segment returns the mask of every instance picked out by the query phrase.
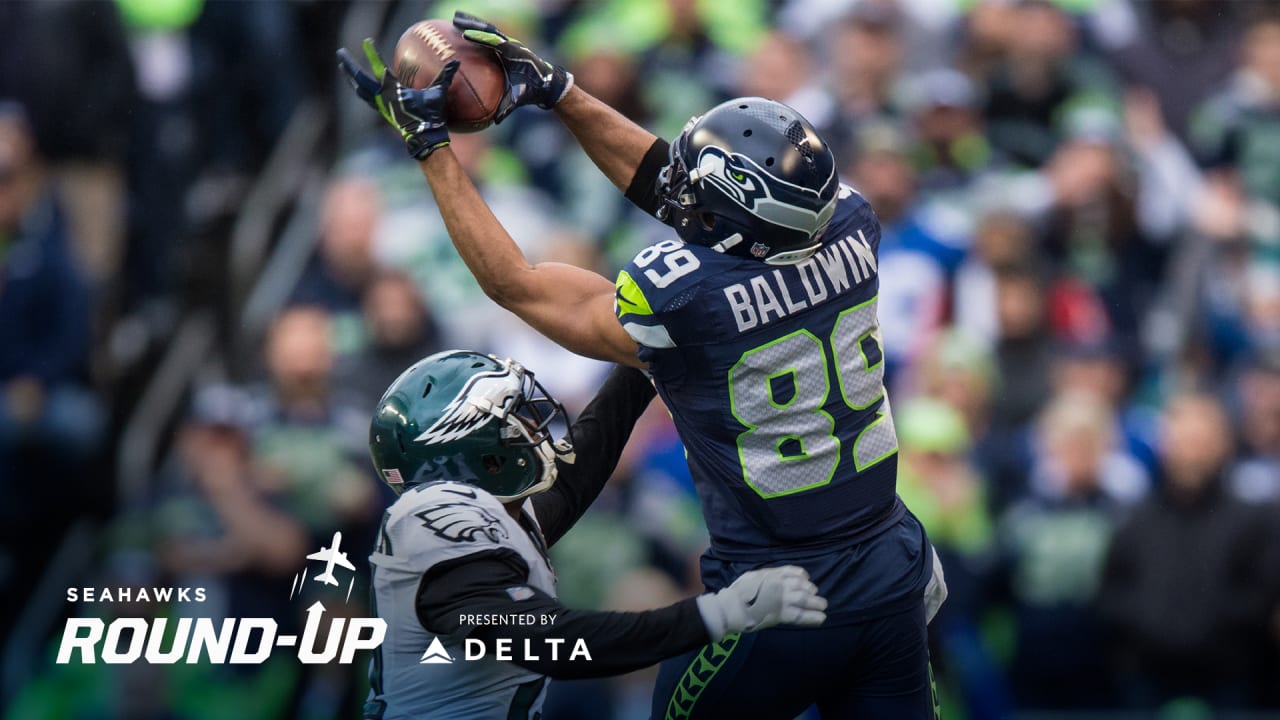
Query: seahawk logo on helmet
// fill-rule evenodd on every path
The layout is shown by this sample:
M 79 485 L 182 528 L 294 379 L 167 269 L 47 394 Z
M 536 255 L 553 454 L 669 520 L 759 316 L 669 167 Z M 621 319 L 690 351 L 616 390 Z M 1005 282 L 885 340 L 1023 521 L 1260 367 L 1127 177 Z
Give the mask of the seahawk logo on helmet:
M 738 154 L 730 154 L 718 146 L 707 146 L 699 155 L 697 167 L 690 171 L 691 182 L 705 182 L 715 186 L 746 209 L 754 211 L 759 201 L 768 197 L 768 190 L 761 176 L 761 172 L 750 159 Z
M 433 506 L 414 515 L 423 521 L 424 526 L 441 538 L 454 542 L 476 542 L 482 538 L 497 544 L 508 538 L 508 534 L 498 518 L 483 507 L 465 502 L 451 502 Z
M 673 226 L 684 241 L 743 257 L 755 257 L 771 264 L 791 264 L 809 257 L 820 247 L 822 236 L 835 210 L 839 185 L 834 156 L 812 125 L 789 106 L 762 98 L 739 98 L 714 107 L 704 115 L 692 118 L 669 148 L 669 164 L 659 173 L 657 192 L 662 201 L 657 217 Z
M 548 489 L 555 482 L 558 461 L 573 462 L 571 439 L 553 440 L 549 426 L 557 418 L 565 418 L 563 408 L 550 397 L 527 369 L 512 361 L 467 351 L 449 351 L 430 356 L 410 367 L 390 386 L 378 404 L 370 426 L 370 454 L 376 470 L 397 493 L 430 481 L 449 480 L 474 485 L 494 495 L 500 502 L 509 502 Z
M 695 184 L 706 183 L 714 187 L 747 210 L 772 224 L 807 234 L 814 228 L 825 228 L 835 211 L 836 199 L 834 195 L 824 202 L 818 191 L 789 183 L 770 175 L 750 158 L 738 153 L 728 153 L 723 148 L 714 145 L 703 148 L 699 155 L 697 167 L 690 171 L 690 181 Z M 802 204 L 779 199 L 771 193 L 771 186 L 790 195 L 808 196 L 808 202 Z M 768 243 L 754 243 L 768 249 Z M 833 168 L 829 183 L 835 179 Z M 808 206 L 819 207 L 816 211 Z

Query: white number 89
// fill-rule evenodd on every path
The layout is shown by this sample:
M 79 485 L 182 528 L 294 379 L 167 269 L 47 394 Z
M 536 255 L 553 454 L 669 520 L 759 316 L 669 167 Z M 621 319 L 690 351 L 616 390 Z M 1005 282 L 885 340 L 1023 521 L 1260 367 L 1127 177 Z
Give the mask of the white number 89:
M 638 268 L 646 268 L 661 256 L 667 271 L 662 272 L 655 268 L 646 269 L 643 275 L 659 289 L 665 288 L 678 279 L 697 269 L 701 265 L 696 256 L 679 241 L 667 240 L 643 249 L 635 258 L 635 263 Z

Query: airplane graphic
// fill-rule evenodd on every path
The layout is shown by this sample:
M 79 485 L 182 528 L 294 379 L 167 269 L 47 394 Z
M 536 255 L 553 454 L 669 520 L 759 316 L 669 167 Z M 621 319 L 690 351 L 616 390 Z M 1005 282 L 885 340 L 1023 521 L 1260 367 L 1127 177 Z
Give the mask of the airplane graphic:
M 318 582 L 335 586 L 340 585 L 333 574 L 334 566 L 338 565 L 349 570 L 355 570 L 354 565 L 349 561 L 346 553 L 338 550 L 343 534 L 339 531 L 334 533 L 331 547 L 323 547 L 318 551 L 306 556 L 306 560 L 314 560 L 326 562 L 325 571 L 313 579 Z

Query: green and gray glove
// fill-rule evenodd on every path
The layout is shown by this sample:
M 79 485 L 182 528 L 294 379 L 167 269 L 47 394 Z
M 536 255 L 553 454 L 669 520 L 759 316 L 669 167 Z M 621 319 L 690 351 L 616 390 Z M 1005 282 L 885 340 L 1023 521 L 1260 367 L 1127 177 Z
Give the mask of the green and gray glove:
M 360 98 L 382 115 L 384 119 L 400 132 L 410 155 L 421 161 L 438 149 L 448 145 L 450 141 L 446 123 L 446 100 L 448 88 L 460 63 L 455 59 L 446 63 L 428 87 L 418 90 L 402 86 L 375 49 L 370 39 L 364 39 L 363 47 L 372 69 L 372 74 L 366 73 L 350 56 L 345 49 L 338 50 L 339 66 Z
M 497 55 L 506 76 L 506 92 L 495 115 L 495 123 L 499 123 L 520 106 L 535 105 L 544 109 L 552 109 L 573 87 L 574 77 L 564 67 L 547 62 L 520 42 L 504 34 L 491 23 L 463 12 L 456 12 L 452 22 L 466 40 L 492 49 Z

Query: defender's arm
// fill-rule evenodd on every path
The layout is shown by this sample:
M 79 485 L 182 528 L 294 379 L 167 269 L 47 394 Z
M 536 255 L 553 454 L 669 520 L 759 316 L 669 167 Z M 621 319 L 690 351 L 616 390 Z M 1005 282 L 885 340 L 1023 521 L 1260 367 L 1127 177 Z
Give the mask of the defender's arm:
M 513 657 L 511 662 L 535 672 L 559 679 L 598 677 L 634 671 L 736 633 L 749 632 L 783 624 L 815 627 L 825 620 L 826 603 L 801 567 L 785 566 L 747 572 L 724 590 L 680 601 L 662 608 L 640 612 L 613 612 L 570 609 L 557 599 L 528 584 L 528 566 L 513 550 L 501 549 L 456 559 L 436 566 L 422 577 L 415 599 L 415 612 L 423 628 L 437 635 L 449 635 L 469 624 L 467 616 L 555 616 L 553 623 L 545 625 L 476 625 L 468 635 L 492 644 L 495 640 L 511 640 L 518 647 L 537 646 L 534 641 L 557 642 L 561 649 L 556 660 L 545 653 L 539 658 Z M 591 662 L 573 662 L 571 652 L 580 639 L 591 653 Z
M 559 345 L 581 355 L 636 367 L 644 367 L 637 356 L 638 346 L 618 322 L 614 312 L 614 285 L 609 280 L 594 272 L 559 263 L 529 264 L 521 251 L 487 206 L 449 148 L 445 147 L 420 160 L 420 167 L 436 199 L 442 217 L 455 248 L 487 295 Z
M 547 640 L 562 643 L 556 661 L 544 652 L 539 658 L 513 657 L 512 662 L 534 672 L 558 679 L 568 679 L 609 676 L 636 670 L 699 647 L 712 640 L 693 598 L 656 610 L 639 613 L 603 612 L 569 609 L 554 598 L 528 585 L 528 570 L 523 560 L 511 550 L 499 550 L 436 566 L 421 579 L 414 606 L 421 626 L 436 635 L 447 635 L 457 632 L 469 615 L 556 617 L 553 624 L 529 625 L 475 626 L 468 635 L 490 645 L 503 638 L 517 647 L 530 646 L 543 649 Z M 584 640 L 591 654 L 591 662 L 570 662 L 570 653 L 577 640 Z
M 532 497 L 535 514 L 548 545 L 554 545 L 577 521 L 600 493 L 612 474 L 635 425 L 656 394 L 652 384 L 639 370 L 617 366 L 610 374 L 603 385 L 572 426 L 572 435 L 577 457 L 572 464 L 557 459 L 558 479 L 549 490 Z

